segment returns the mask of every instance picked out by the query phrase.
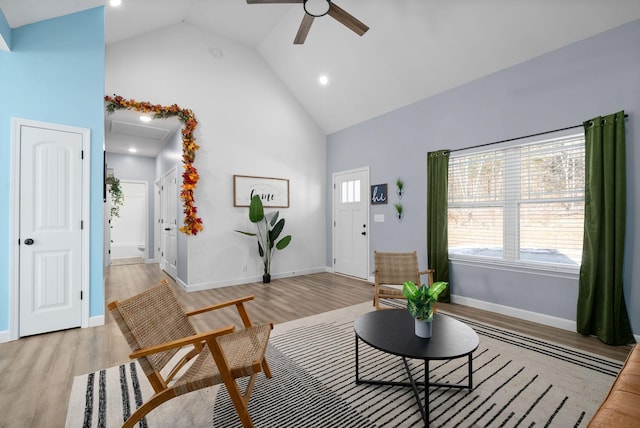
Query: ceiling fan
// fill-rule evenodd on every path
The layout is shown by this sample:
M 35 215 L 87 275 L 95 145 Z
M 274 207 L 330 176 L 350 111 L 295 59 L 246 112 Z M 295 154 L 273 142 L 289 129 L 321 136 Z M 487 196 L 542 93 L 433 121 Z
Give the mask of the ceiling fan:
M 328 14 L 342 24 L 357 34 L 361 36 L 368 31 L 369 27 L 338 6 L 331 0 L 246 0 L 248 4 L 260 4 L 277 3 L 281 4 L 288 3 L 302 3 L 305 14 L 299 28 L 294 40 L 294 44 L 303 44 L 306 38 L 314 19 Z

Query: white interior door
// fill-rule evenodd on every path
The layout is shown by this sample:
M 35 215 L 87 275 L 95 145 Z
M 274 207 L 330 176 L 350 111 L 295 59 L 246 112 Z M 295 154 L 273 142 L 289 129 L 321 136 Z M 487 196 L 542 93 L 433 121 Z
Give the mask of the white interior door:
M 177 178 L 176 180 L 177 173 L 175 169 L 162 177 L 161 196 L 161 231 L 162 235 L 161 240 L 161 261 L 160 266 L 168 274 L 175 279 L 177 275 Z
M 369 173 L 367 169 L 334 174 L 333 184 L 334 188 L 334 217 L 333 250 L 334 258 L 333 263 L 335 272 L 364 279 L 368 279 L 369 229 Z
M 23 125 L 20 129 L 19 248 L 19 337 L 81 326 L 82 322 L 82 309 L 81 294 L 82 290 L 83 212 L 83 134 Z

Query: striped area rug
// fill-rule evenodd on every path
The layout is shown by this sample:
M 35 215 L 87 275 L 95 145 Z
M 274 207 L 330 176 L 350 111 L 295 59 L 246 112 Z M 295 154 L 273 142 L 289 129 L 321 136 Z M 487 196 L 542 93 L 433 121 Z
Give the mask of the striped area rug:
M 480 338 L 480 346 L 474 354 L 473 391 L 431 387 L 430 403 L 431 427 L 528 427 L 539 426 L 562 427 L 585 426 L 608 390 L 621 367 L 621 363 L 470 320 L 460 319 L 475 329 Z M 370 302 L 275 326 L 267 355 L 274 375 L 271 380 L 260 376 L 250 402 L 250 412 L 256 427 L 424 427 L 411 389 L 402 387 L 355 384 L 353 320 L 372 309 Z M 75 378 L 67 418 L 67 426 L 120 426 L 126 411 L 136 407 L 137 396 L 147 399 L 151 392 L 139 366 L 133 363 Z M 144 421 L 147 427 L 237 427 L 241 426 L 224 388 L 215 387 L 176 398 L 154 410 Z M 360 372 L 362 377 L 399 381 L 407 379 L 401 359 L 373 349 L 360 342 Z M 466 358 L 448 361 L 435 361 L 430 364 L 431 380 L 436 382 L 467 383 Z M 411 361 L 413 377 L 423 378 L 422 361 Z M 133 374 L 140 379 L 136 389 Z

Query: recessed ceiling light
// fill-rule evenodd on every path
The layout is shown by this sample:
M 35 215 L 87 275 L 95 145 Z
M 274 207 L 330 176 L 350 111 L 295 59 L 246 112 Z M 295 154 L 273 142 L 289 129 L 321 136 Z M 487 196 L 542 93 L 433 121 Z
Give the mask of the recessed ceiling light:
M 120 0 L 110 0 L 109 4 L 113 7 L 116 7 L 121 5 L 122 1 Z
M 137 148 L 131 147 L 127 150 L 131 153 L 135 153 L 139 150 L 135 149 Z
M 150 122 L 152 120 L 151 117 L 145 115 L 141 115 L 143 116 L 140 116 L 140 120 L 144 122 Z
M 318 80 L 320 84 L 324 86 L 328 85 L 329 80 L 328 76 L 324 75 L 321 75 Z

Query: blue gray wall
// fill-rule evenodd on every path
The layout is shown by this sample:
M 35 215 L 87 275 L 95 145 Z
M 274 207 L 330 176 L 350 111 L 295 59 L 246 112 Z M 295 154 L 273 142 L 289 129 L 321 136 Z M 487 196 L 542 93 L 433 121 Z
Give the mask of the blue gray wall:
M 0 332 L 8 330 L 9 313 L 9 250 L 14 243 L 10 242 L 10 225 L 11 149 L 11 118 L 15 117 L 87 128 L 91 129 L 90 229 L 90 317 L 104 315 L 103 270 L 102 264 L 103 250 L 103 176 L 104 112 L 104 8 L 100 7 L 82 12 L 13 29 L 11 33 L 11 51 L 0 50 Z
M 388 183 L 391 197 L 390 205 L 371 206 L 371 250 L 417 250 L 421 258 L 421 266 L 426 266 L 426 158 L 429 151 L 461 148 L 579 124 L 590 118 L 623 110 L 630 114 L 627 124 L 627 218 L 624 272 L 624 286 L 627 305 L 635 334 L 640 334 L 640 271 L 632 265 L 640 259 L 640 230 L 636 220 L 640 214 L 639 186 L 640 180 L 640 45 L 640 20 L 625 25 L 378 117 L 328 136 L 327 161 L 327 201 L 331 200 L 332 173 L 364 166 L 370 166 L 371 184 Z M 551 276 L 507 269 L 451 264 L 451 289 L 455 295 L 574 322 L 577 296 L 577 277 L 569 275 Z M 393 217 L 393 191 L 397 177 L 404 179 L 406 191 L 402 201 L 406 216 L 400 224 Z M 327 206 L 327 265 L 332 266 L 331 204 Z M 373 223 L 373 215 L 383 213 L 386 218 L 385 223 Z

